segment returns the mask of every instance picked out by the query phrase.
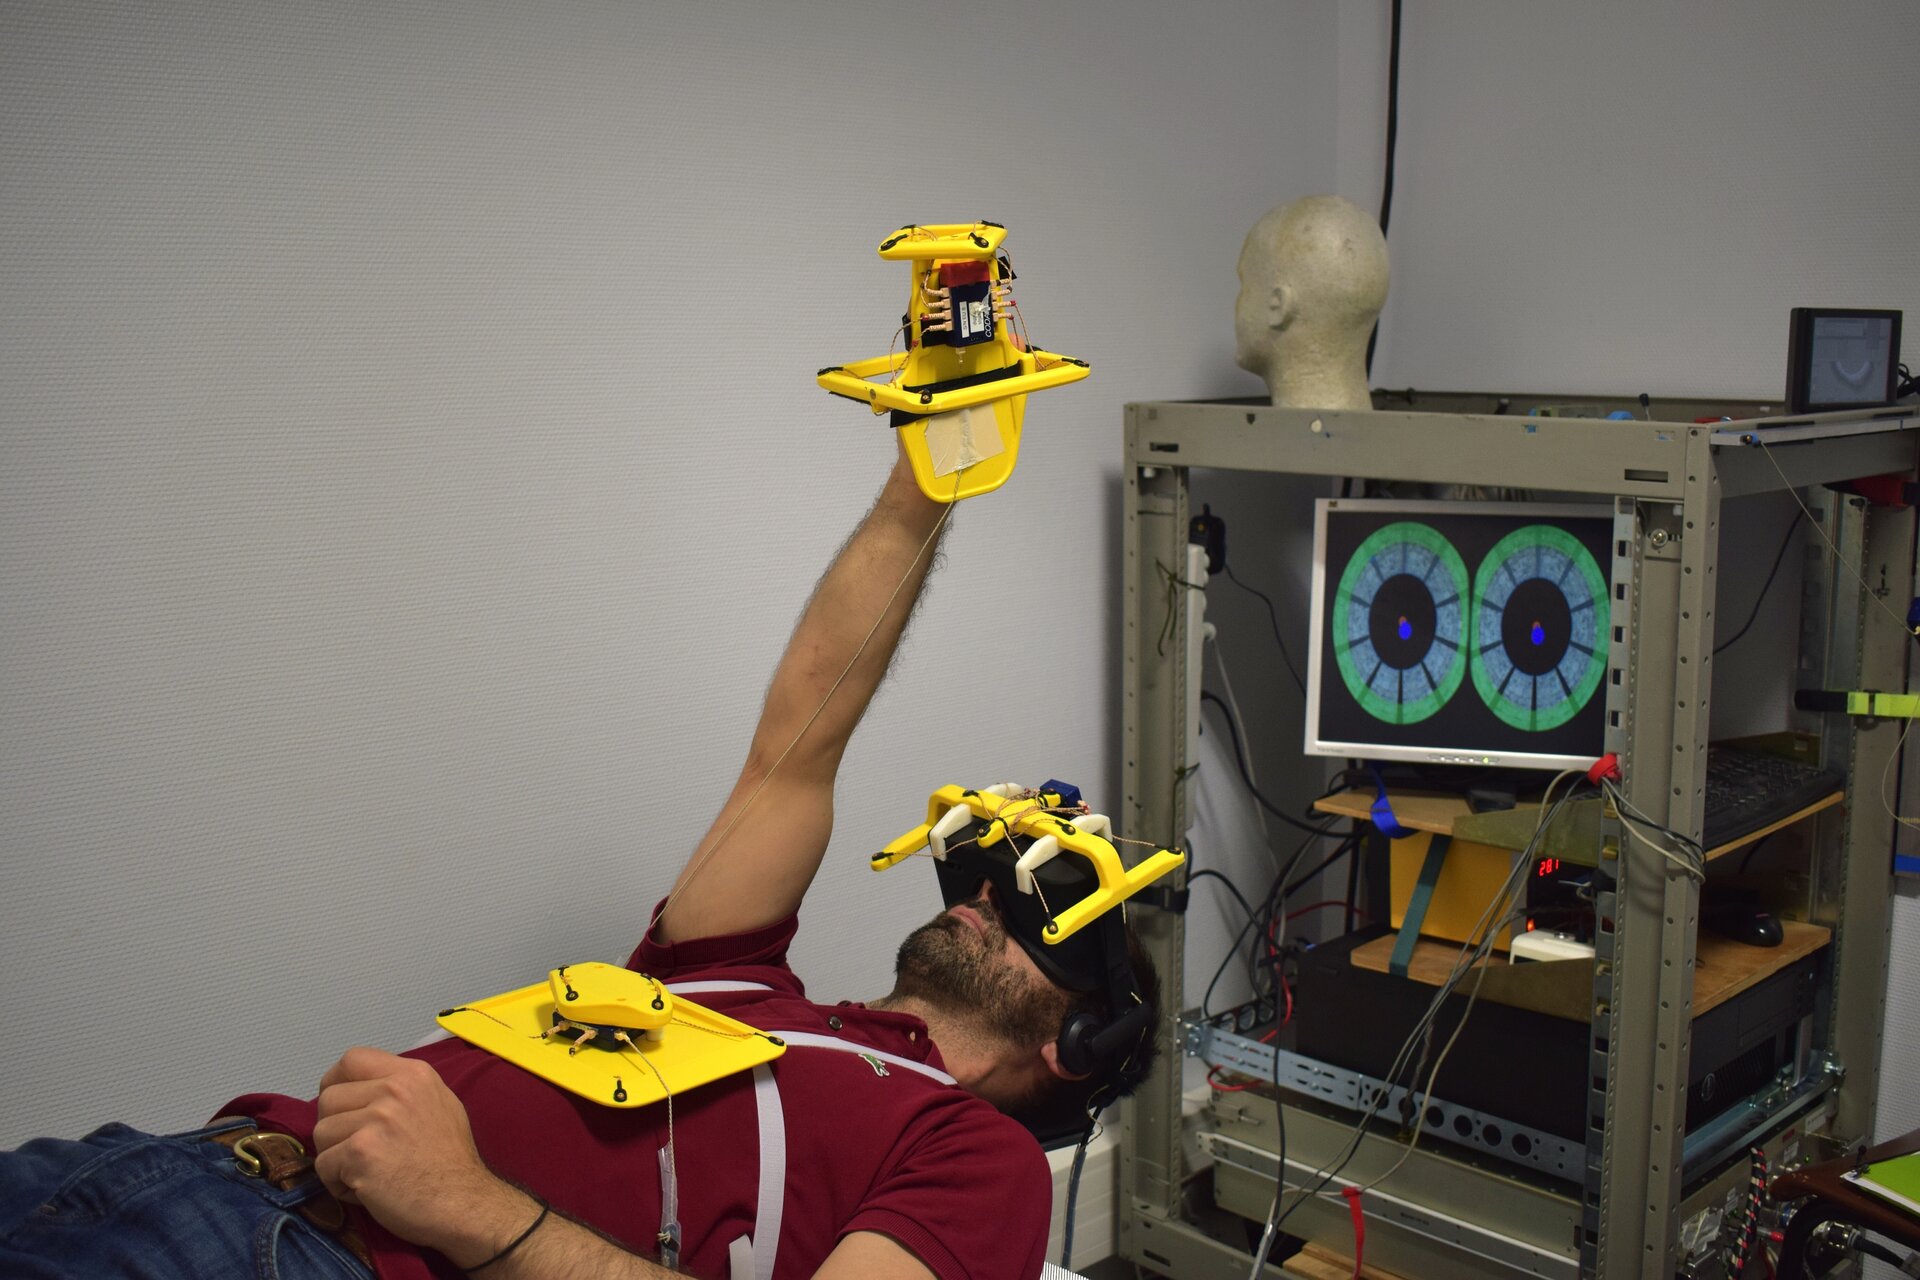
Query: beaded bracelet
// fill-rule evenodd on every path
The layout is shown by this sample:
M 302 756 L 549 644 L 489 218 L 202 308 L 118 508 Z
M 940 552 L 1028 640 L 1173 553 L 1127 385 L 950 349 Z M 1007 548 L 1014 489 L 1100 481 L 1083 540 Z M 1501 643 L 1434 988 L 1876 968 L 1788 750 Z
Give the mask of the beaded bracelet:
M 464 1269 L 468 1275 L 474 1274 L 500 1261 L 512 1253 L 526 1241 L 542 1225 L 549 1215 L 551 1207 L 537 1196 L 532 1198 L 540 1205 L 540 1212 L 532 1224 L 510 1243 L 488 1260 L 473 1267 Z

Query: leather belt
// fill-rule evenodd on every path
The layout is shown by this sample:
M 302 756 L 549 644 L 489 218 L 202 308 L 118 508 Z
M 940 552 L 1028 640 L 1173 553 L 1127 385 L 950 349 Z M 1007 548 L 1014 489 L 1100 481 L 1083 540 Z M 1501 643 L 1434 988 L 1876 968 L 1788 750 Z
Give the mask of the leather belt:
M 314 1170 L 314 1161 L 297 1139 L 282 1133 L 261 1130 L 250 1124 L 208 1136 L 208 1140 L 229 1149 L 242 1173 L 260 1179 L 279 1190 L 291 1190 L 319 1177 Z M 350 1251 L 370 1270 L 374 1269 L 371 1253 L 340 1201 L 322 1186 L 314 1196 L 292 1207 L 292 1211 Z

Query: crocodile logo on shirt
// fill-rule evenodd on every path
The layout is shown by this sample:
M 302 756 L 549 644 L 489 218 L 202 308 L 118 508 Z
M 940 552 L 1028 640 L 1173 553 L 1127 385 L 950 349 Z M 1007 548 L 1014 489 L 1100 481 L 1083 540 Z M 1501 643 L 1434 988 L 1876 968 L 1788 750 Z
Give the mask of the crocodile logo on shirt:
M 861 1053 L 856 1055 L 866 1062 L 874 1071 L 877 1076 L 886 1077 L 890 1074 L 885 1065 L 878 1057 L 868 1053 Z

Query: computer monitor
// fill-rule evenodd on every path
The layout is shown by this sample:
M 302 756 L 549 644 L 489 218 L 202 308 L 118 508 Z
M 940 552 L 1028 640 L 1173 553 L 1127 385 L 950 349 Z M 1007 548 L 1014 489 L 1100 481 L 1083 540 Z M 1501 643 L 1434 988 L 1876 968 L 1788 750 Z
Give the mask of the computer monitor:
M 1305 750 L 1310 754 L 1438 764 L 1555 769 L 1588 766 L 1603 753 L 1606 674 L 1613 602 L 1611 576 L 1614 517 L 1611 505 L 1323 499 L 1316 504 Z
M 1792 308 L 1790 320 L 1790 347 L 1787 393 L 1789 413 L 1840 410 L 1893 403 L 1897 395 L 1902 311 L 1884 310 Z

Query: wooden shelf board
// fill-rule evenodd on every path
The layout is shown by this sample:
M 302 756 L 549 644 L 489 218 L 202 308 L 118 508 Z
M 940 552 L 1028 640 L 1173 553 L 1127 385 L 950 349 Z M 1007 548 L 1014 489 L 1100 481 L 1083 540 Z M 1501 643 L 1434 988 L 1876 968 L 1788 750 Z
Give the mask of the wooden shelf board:
M 1782 921 L 1783 943 L 1774 947 L 1756 947 L 1701 930 L 1697 937 L 1692 1011 L 1695 1018 L 1828 944 L 1830 929 L 1791 920 Z M 1586 1020 L 1591 1002 L 1592 963 L 1587 960 L 1554 961 L 1512 965 L 1496 957 L 1481 984 L 1480 997 L 1557 1016 Z M 1438 987 L 1452 970 L 1461 950 L 1459 944 L 1422 938 L 1416 944 L 1407 975 L 1414 980 Z M 1353 950 L 1352 964 L 1385 974 L 1397 935 L 1388 933 Z
M 1393 813 L 1401 825 L 1414 830 L 1452 835 L 1455 820 L 1471 812 L 1464 798 L 1456 794 L 1408 792 L 1392 794 Z M 1706 855 L 1709 861 L 1747 847 L 1772 834 L 1842 802 L 1845 794 L 1836 792 L 1767 826 L 1709 850 Z M 1369 821 L 1375 794 L 1362 790 L 1349 790 L 1315 801 L 1314 810 L 1331 815 Z M 1537 811 L 1540 806 L 1529 801 L 1515 806 L 1515 812 Z
M 1839 804 L 1844 800 L 1844 792 L 1835 793 L 1771 824 L 1732 841 L 1708 850 L 1706 856 L 1708 861 L 1749 846 L 1816 813 Z

